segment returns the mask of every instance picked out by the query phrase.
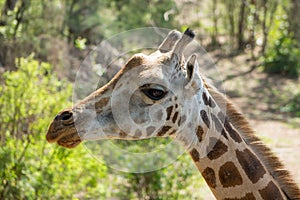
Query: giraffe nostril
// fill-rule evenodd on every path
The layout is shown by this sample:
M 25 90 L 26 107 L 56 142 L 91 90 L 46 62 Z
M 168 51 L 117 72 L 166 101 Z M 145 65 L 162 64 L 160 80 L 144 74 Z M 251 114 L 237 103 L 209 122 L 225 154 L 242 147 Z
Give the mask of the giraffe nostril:
M 65 112 L 61 113 L 61 120 L 64 121 L 71 119 L 73 115 L 72 112 L 68 111 L 63 111 Z

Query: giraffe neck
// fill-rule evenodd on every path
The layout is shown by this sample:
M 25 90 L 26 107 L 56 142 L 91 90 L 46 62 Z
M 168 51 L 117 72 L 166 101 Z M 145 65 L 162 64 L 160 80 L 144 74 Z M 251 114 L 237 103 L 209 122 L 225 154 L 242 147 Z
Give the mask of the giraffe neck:
M 205 106 L 197 106 L 200 108 L 195 110 L 201 114 L 195 117 L 199 123 L 193 125 L 188 131 L 193 133 L 182 132 L 177 138 L 181 140 L 188 150 L 197 167 L 203 176 L 213 193 L 217 199 L 287 199 L 286 192 L 282 189 L 280 184 L 274 175 L 273 171 L 269 170 L 264 158 L 255 151 L 243 134 L 243 131 L 236 127 L 232 116 L 226 115 L 226 111 L 227 105 L 220 105 L 220 101 L 214 99 L 210 94 L 206 87 L 197 97 L 203 98 L 199 102 L 205 103 Z

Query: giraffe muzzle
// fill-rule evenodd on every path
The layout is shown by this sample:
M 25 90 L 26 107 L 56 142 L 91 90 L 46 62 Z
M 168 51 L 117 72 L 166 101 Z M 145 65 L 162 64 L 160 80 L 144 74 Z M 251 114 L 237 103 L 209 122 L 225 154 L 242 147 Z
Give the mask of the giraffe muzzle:
M 81 139 L 76 129 L 73 117 L 73 112 L 70 110 L 65 110 L 58 114 L 54 119 L 50 125 L 48 129 L 48 131 L 46 135 L 46 138 L 49 143 L 55 143 L 55 142 L 59 145 L 68 148 L 73 148 L 80 144 L 82 140 Z

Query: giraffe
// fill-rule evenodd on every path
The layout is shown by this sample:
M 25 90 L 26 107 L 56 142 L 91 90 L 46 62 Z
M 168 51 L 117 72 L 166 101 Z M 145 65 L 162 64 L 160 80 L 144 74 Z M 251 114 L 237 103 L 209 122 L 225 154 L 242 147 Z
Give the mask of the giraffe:
M 171 31 L 155 52 L 149 55 L 140 53 L 132 56 L 121 70 L 104 86 L 91 94 L 72 107 L 63 110 L 54 118 L 49 127 L 46 137 L 48 142 L 57 144 L 67 148 L 74 148 L 83 141 L 88 140 L 112 139 L 135 140 L 154 137 L 171 137 L 180 142 L 189 154 L 216 198 L 230 200 L 245 199 L 300 199 L 300 190 L 280 161 L 256 136 L 246 119 L 230 101 L 227 97 L 206 81 L 205 77 L 200 73 L 196 55 L 191 55 L 185 60 L 183 51 L 196 35 L 188 28 L 183 34 L 175 30 Z

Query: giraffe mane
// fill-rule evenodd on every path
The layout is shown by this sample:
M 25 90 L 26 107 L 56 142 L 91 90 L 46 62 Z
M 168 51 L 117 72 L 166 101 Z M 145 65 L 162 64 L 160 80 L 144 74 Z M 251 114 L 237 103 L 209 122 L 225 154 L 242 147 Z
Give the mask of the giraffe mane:
M 224 94 L 221 93 L 213 86 L 204 81 L 205 82 L 205 86 L 208 90 L 211 95 L 214 99 L 219 105 L 221 104 L 226 105 L 226 114 L 229 120 L 232 124 L 240 133 L 246 143 L 257 155 L 262 161 L 265 165 L 271 174 L 278 183 L 281 188 L 284 192 L 288 199 L 300 199 L 300 190 L 287 169 L 286 171 L 284 164 L 280 161 L 278 157 L 274 155 L 270 148 L 263 144 L 263 142 L 256 136 L 254 131 L 247 120 L 243 115 Z

